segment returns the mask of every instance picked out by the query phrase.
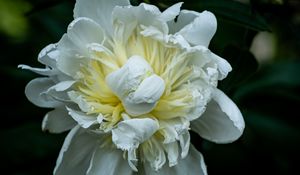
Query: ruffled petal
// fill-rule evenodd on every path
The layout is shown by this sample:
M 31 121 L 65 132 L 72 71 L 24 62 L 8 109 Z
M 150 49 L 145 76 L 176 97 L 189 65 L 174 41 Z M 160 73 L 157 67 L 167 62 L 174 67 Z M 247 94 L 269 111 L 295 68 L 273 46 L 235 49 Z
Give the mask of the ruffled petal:
M 207 106 L 206 112 L 199 118 L 193 121 L 191 127 L 196 132 L 202 137 L 213 142 L 220 143 L 229 143 L 234 141 L 238 139 L 242 135 L 245 125 L 242 115 L 240 111 L 233 101 L 228 98 L 222 91 L 216 89 L 213 94 L 213 98 Z
M 36 105 L 36 106 L 50 108 L 57 107 L 61 105 L 61 103 L 57 101 L 50 96 L 46 94 L 47 90 L 54 85 L 54 83 L 52 79 L 48 78 L 37 78 L 32 80 L 26 85 L 25 90 L 25 94 L 29 101 Z
M 144 164 L 144 168 L 141 174 L 146 175 L 173 175 L 207 175 L 206 165 L 205 165 L 203 157 L 201 153 L 199 152 L 191 145 L 189 153 L 186 158 L 183 159 L 179 159 L 178 164 L 172 167 L 169 167 L 169 166 L 165 164 L 162 168 L 157 171 L 156 171 L 147 163 Z
M 63 106 L 61 107 L 55 108 L 54 110 L 47 113 L 44 118 L 42 124 L 42 130 L 44 131 L 48 131 L 52 133 L 60 133 L 71 129 L 76 126 L 76 122 L 68 115 L 68 111 Z
M 161 97 L 163 93 L 165 88 L 165 84 L 163 79 L 153 73 L 153 71 L 149 64 L 140 56 L 132 56 L 123 67 L 118 70 L 111 73 L 106 77 L 106 81 L 108 85 L 111 89 L 122 101 L 127 113 L 133 116 L 136 116 L 148 113 L 155 107 L 157 100 Z
M 133 173 L 132 169 L 130 167 L 127 162 L 123 157 L 123 152 L 120 150 L 110 146 L 111 145 L 107 145 L 105 146 L 97 147 L 96 151 L 93 153 L 89 168 L 88 167 L 87 175 L 132 175 Z
M 130 5 L 130 4 L 129 0 L 108 0 L 110 1 L 104 0 L 77 0 L 75 5 L 74 12 L 74 18 L 85 17 L 92 19 L 98 23 L 105 31 L 108 35 L 112 36 L 113 29 L 112 24 L 112 13 L 113 9 L 117 6 L 126 6 Z
M 116 128 L 112 130 L 112 139 L 114 143 L 115 143 L 117 147 L 123 150 L 132 150 L 138 148 L 139 144 L 140 144 L 147 140 L 157 131 L 159 127 L 158 122 L 154 120 L 149 118 L 145 118 L 141 119 L 135 118 L 137 119 L 131 119 L 120 122 Z
M 163 20 L 167 20 L 170 18 L 174 17 L 174 16 L 176 12 L 175 11 L 180 7 L 180 3 L 179 3 L 172 8 L 163 15 L 157 7 L 153 5 L 142 3 L 138 6 L 116 7 L 114 10 L 113 15 L 114 21 L 117 22 L 125 24 L 125 25 L 130 24 L 130 26 L 127 26 L 125 32 L 128 35 L 137 25 L 147 27 L 152 27 L 161 32 L 165 34 L 168 34 L 168 28 L 167 23 Z
M 99 139 L 101 139 L 101 136 L 97 135 L 97 137 L 96 137 L 90 133 L 87 132 L 78 125 L 71 130 L 65 139 L 64 143 L 58 157 L 54 171 L 53 175 L 80 175 L 85 174 L 88 169 L 92 156 Z
M 150 66 L 145 60 L 145 59 L 139 56 L 133 56 L 128 59 L 128 60 L 124 66 L 118 70 L 109 74 L 106 78 L 106 81 L 108 85 L 117 96 L 121 99 L 125 98 L 128 94 L 131 90 L 132 92 L 140 83 L 143 77 L 148 72 L 152 73 L 152 69 Z

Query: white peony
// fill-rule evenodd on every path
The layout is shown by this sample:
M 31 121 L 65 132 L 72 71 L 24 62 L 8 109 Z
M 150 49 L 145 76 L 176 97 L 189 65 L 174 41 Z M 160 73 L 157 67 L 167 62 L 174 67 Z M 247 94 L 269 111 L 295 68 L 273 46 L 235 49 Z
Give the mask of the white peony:
M 32 80 L 26 87 L 25 92 L 28 99 L 37 106 L 55 109 L 46 114 L 42 126 L 43 130 L 48 130 L 53 133 L 59 133 L 71 129 L 60 152 L 54 172 L 55 175 L 80 175 L 84 174 L 99 175 L 159 174 L 190 175 L 207 174 L 206 169 L 202 155 L 190 143 L 189 129 L 193 130 L 204 138 L 217 143 L 228 143 L 240 138 L 244 128 L 244 123 L 241 113 L 235 104 L 221 91 L 217 87 L 218 81 L 226 77 L 231 68 L 228 62 L 211 52 L 208 48 L 211 39 L 216 31 L 217 24 L 215 16 L 211 12 L 205 11 L 201 13 L 187 10 L 180 10 L 182 3 L 178 3 L 162 12 L 155 6 L 142 3 L 138 6 L 131 6 L 129 0 L 77 0 L 74 11 L 74 19 L 69 26 L 67 31 L 58 43 L 49 45 L 41 51 L 37 59 L 47 67 L 43 69 L 35 68 L 20 64 L 21 68 L 30 70 L 45 76 Z

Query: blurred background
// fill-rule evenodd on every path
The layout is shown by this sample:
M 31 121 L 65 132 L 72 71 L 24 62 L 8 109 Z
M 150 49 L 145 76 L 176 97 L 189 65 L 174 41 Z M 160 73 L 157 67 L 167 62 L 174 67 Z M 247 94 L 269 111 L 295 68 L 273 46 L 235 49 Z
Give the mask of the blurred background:
M 300 18 L 300 1 L 296 0 L 185 0 L 183 8 L 197 11 L 210 10 L 217 16 L 218 24 L 217 32 L 210 45 L 210 49 L 231 63 L 233 70 L 224 81 L 220 82 L 219 87 L 235 101 L 244 115 L 246 126 L 243 136 L 237 141 L 231 144 L 219 145 L 204 140 L 192 133 L 192 142 L 204 155 L 209 175 L 233 174 L 270 174 L 274 175 L 299 174 L 300 140 Z M 48 44 L 57 42 L 66 31 L 68 25 L 72 20 L 75 0 L 0 0 L 0 69 L 1 119 L 0 136 L 1 174 L 12 175 L 42 175 L 51 174 L 66 133 L 60 134 L 52 134 L 41 131 L 41 122 L 45 113 L 50 110 L 36 107 L 27 100 L 24 94 L 24 86 L 37 75 L 28 71 L 17 69 L 17 64 L 26 64 L 36 67 L 43 66 L 37 62 L 37 56 L 40 50 Z M 179 1 L 175 0 L 145 0 L 145 2 L 157 5 L 162 10 Z M 138 4 L 143 1 L 135 0 L 132 4 Z

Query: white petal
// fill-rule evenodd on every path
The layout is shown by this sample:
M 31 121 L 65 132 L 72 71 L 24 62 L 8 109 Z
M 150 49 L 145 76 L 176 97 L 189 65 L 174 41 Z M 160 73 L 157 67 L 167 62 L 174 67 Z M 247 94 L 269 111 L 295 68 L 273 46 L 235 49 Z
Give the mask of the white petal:
M 210 55 L 211 53 L 211 58 L 217 63 L 218 67 L 219 74 L 218 78 L 219 80 L 223 80 L 226 76 L 227 77 L 228 74 L 232 69 L 231 65 L 224 59 L 215 54 L 211 52 Z
M 18 64 L 18 68 L 25 69 L 25 70 L 29 70 L 38 74 L 46 76 L 50 76 L 55 74 L 55 71 L 54 71 L 48 67 L 44 68 L 37 68 L 31 67 L 27 65 L 21 65 L 23 64 L 19 65 Z
M 130 4 L 129 0 L 108 0 L 110 1 L 104 0 L 77 0 L 75 5 L 74 12 L 74 18 L 83 17 L 87 17 L 94 20 L 95 21 L 105 30 L 107 34 L 112 35 L 113 30 L 112 23 L 112 13 L 113 9 L 117 6 L 125 6 L 130 5 Z
M 130 94 L 129 95 L 124 101 L 123 99 L 123 104 L 125 108 L 128 113 L 134 116 L 136 116 L 148 113 L 153 110 L 155 106 L 157 101 L 159 100 L 163 93 L 165 89 L 165 84 L 163 79 L 156 75 L 152 75 L 141 82 L 136 91 Z
M 201 117 L 197 119 L 192 122 L 192 129 L 196 132 L 202 137 L 211 141 L 218 143 L 229 143 L 234 141 L 238 139 L 242 135 L 245 125 L 242 115 L 240 111 L 233 101 L 228 98 L 222 91 L 216 89 L 214 93 L 213 98 L 208 105 L 205 113 Z
M 142 159 L 144 166 L 148 166 L 149 170 L 154 171 L 154 170 L 156 171 L 160 169 L 166 162 L 166 158 L 164 148 L 160 140 L 159 140 L 155 137 L 151 137 L 150 139 L 143 144 L 141 148 L 142 154 L 143 155 Z
M 44 118 L 42 124 L 42 130 L 44 131 L 48 131 L 52 133 L 59 133 L 72 129 L 75 125 L 76 127 L 76 122 L 68 115 L 68 111 L 63 107 L 58 107 L 60 108 L 55 108 L 54 110 L 47 113 Z
M 88 45 L 92 43 L 102 43 L 104 39 L 104 34 L 102 29 L 97 23 L 90 19 L 86 18 L 76 18 L 68 27 L 67 35 L 66 33 L 61 39 L 58 44 L 59 55 L 59 59 L 57 61 L 57 65 L 58 69 L 69 76 L 74 77 L 80 69 L 80 64 L 86 64 L 87 60 L 84 60 L 84 57 L 88 57 L 89 55 Z
M 188 154 L 190 146 L 190 135 L 188 131 L 189 130 L 184 130 L 179 136 L 179 140 L 182 152 L 181 153 L 181 158 L 185 158 Z
M 126 99 L 122 101 L 122 102 L 127 113 L 131 115 L 132 116 L 137 116 L 149 113 L 150 112 L 155 108 L 156 103 L 138 103 L 140 104 L 130 102 L 130 100 L 129 102 L 127 97 Z
M 86 114 L 82 112 L 76 111 L 70 108 L 68 108 L 66 109 L 70 112 L 68 113 L 81 127 L 86 128 L 88 128 L 93 125 L 97 123 L 97 118 L 96 116 L 92 116 L 86 115 Z
M 181 30 L 184 27 L 189 24 L 193 22 L 193 21 L 200 13 L 195 11 L 185 10 L 181 10 L 177 18 L 176 23 L 175 20 L 169 21 L 168 24 L 170 31 L 171 34 L 174 34 Z
M 203 11 L 203 12 L 198 14 L 196 18 L 189 24 L 183 27 L 178 33 L 182 35 L 190 44 L 194 46 L 197 45 L 201 45 L 207 47 L 209 46 L 210 41 L 215 33 L 217 28 L 217 23 L 216 18 L 213 13 L 207 11 Z
M 160 11 L 156 6 L 143 3 L 142 3 L 138 6 L 130 6 L 121 8 L 119 7 L 115 8 L 113 13 L 114 15 L 114 21 L 118 20 L 126 24 L 130 23 L 131 26 L 137 25 L 149 27 L 151 26 L 155 28 L 165 34 L 168 34 L 168 28 L 167 24 L 162 17 L 161 18 L 162 14 Z M 166 19 L 172 15 L 170 13 L 173 11 L 171 10 L 164 15 Z M 130 28 L 128 28 L 126 33 L 129 33 L 128 32 Z M 176 7 L 172 8 L 173 10 L 178 6 L 174 6 Z
M 61 105 L 61 103 L 57 101 L 50 96 L 46 94 L 46 91 L 55 84 L 54 83 L 50 78 L 37 78 L 32 80 L 26 85 L 25 90 L 26 98 L 27 96 L 28 100 L 37 106 L 42 107 L 50 107 L 48 108 L 56 107 Z
M 131 94 L 133 96 L 129 96 L 129 100 L 133 103 L 153 103 L 160 99 L 165 89 L 165 85 L 164 80 L 160 77 L 156 75 L 151 75 L 151 76 L 143 80 L 135 92 Z
M 89 166 L 91 158 L 96 146 L 97 146 L 98 142 L 100 136 L 95 137 L 95 136 L 91 134 L 86 132 L 86 130 L 80 129 L 80 126 L 78 125 L 71 130 L 65 139 L 64 143 L 58 157 L 54 171 L 53 175 L 80 175 L 85 174 Z
M 60 82 L 48 89 L 48 91 L 55 91 L 59 92 L 64 91 L 70 88 L 71 88 L 71 86 L 76 82 L 74 81 L 64 81 Z
M 129 166 L 126 160 L 124 160 L 122 151 L 113 147 L 109 145 L 102 147 L 98 147 L 94 153 L 93 153 L 89 168 L 88 167 L 87 175 L 132 175 L 133 173 L 132 169 Z
M 57 67 L 56 66 L 56 61 L 58 56 L 57 45 L 58 44 L 51 44 L 47 46 L 41 50 L 38 56 L 39 63 L 40 62 L 44 64 L 53 68 Z
M 81 94 L 75 91 L 69 91 L 68 94 L 69 98 L 78 105 L 81 111 L 86 112 L 86 113 L 91 111 L 92 108 L 90 104 L 85 100 Z
M 67 34 L 69 38 L 73 43 L 75 45 L 79 48 L 82 49 L 86 49 L 87 45 L 87 44 L 94 43 L 102 43 L 105 38 L 102 28 L 94 21 L 88 18 L 80 17 L 82 18 L 77 18 L 74 20 L 69 24 Z
M 139 144 L 140 144 L 147 140 L 157 131 L 159 127 L 158 122 L 152 119 L 148 118 L 145 118 L 141 119 L 132 119 L 123 121 L 118 124 L 117 128 L 113 129 L 112 132 L 112 139 L 114 143 L 115 143 L 117 147 L 123 150 L 130 150 L 138 148 Z
M 191 49 L 190 50 L 191 54 L 192 53 L 190 56 L 190 63 L 191 65 L 195 65 L 201 67 L 202 67 L 206 64 L 215 64 L 217 65 L 218 75 L 218 80 L 221 80 L 225 78 L 232 69 L 231 65 L 224 59 L 220 57 L 212 52 L 207 48 L 202 46 L 198 46 Z
M 147 175 L 207 175 L 206 165 L 205 165 L 203 157 L 201 153 L 199 152 L 191 145 L 189 153 L 187 157 L 183 159 L 179 159 L 178 164 L 172 167 L 169 167 L 169 166 L 165 164 L 160 170 L 156 171 L 146 163 L 144 165 L 144 172 L 142 172 L 142 174 Z
M 182 6 L 183 2 L 178 2 L 180 3 L 177 3 L 168 8 L 161 14 L 160 18 L 164 21 L 169 21 L 175 19 L 175 17 L 179 14 L 181 6 Z
M 127 113 L 131 115 L 136 116 L 148 113 L 153 109 L 156 104 L 156 101 L 160 98 L 164 91 L 165 86 L 164 82 L 161 78 L 156 75 L 152 75 L 153 71 L 149 64 L 142 57 L 138 56 L 132 56 L 123 67 L 111 73 L 106 77 L 106 81 L 108 85 L 111 89 L 122 101 Z
M 175 166 L 177 164 L 179 155 L 178 154 L 179 150 L 177 140 L 176 142 L 165 144 L 163 145 L 165 150 L 167 153 L 169 163 L 169 167 Z
M 152 73 L 152 69 L 149 65 L 142 57 L 138 56 L 133 56 L 128 59 L 128 60 L 126 64 L 120 69 L 116 71 L 111 73 L 106 77 L 106 81 L 108 85 L 117 96 L 122 99 L 131 91 L 137 87 L 140 83 L 142 78 L 148 71 Z

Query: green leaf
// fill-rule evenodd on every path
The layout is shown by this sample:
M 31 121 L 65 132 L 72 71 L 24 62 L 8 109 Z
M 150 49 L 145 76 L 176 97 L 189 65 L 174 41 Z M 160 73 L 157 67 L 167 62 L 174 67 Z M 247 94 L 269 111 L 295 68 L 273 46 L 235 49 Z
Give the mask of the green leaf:
M 300 62 L 298 61 L 292 61 L 288 62 L 279 62 L 268 65 L 262 68 L 261 69 L 253 78 L 253 80 L 248 82 L 242 86 L 239 87 L 234 96 L 237 100 L 245 96 L 248 96 L 254 93 L 258 92 L 274 90 L 274 88 L 287 89 L 299 88 L 300 86 L 300 77 L 299 79 L 300 71 Z M 292 92 L 290 91 L 285 91 L 288 92 Z

